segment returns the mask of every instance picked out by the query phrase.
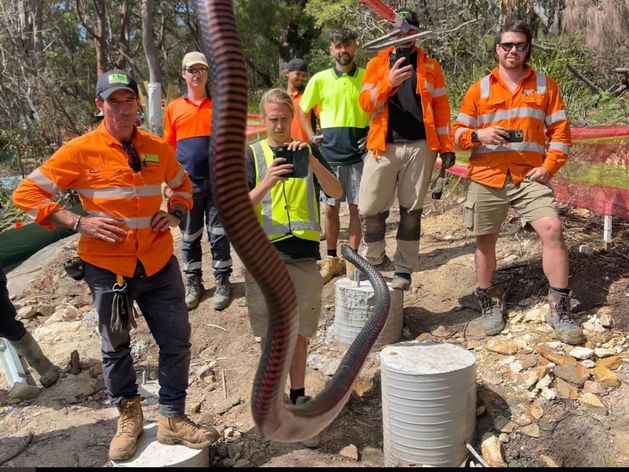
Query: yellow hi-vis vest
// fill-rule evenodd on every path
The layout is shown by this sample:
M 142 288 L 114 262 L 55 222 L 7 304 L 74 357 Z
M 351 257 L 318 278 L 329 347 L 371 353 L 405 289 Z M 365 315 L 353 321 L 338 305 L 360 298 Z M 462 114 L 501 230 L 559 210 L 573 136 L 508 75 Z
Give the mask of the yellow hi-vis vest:
M 318 197 L 314 183 L 314 174 L 309 166 L 307 178 L 290 178 L 283 182 L 278 182 L 265 196 L 262 201 L 255 209 L 256 215 L 265 233 L 271 242 L 277 242 L 293 236 L 306 240 L 320 242 L 320 226 Z M 275 158 L 273 153 L 266 139 L 250 145 L 254 156 L 256 176 L 256 186 L 260 183 Z

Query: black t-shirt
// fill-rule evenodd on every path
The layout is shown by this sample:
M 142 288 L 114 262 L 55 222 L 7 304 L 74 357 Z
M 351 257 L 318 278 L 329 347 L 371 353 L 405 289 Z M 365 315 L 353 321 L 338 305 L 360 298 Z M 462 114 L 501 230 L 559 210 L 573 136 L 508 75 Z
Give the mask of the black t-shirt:
M 320 259 L 320 243 L 299 238 L 293 235 L 289 237 L 273 244 L 283 258 L 294 259 L 309 258 Z M 256 187 L 256 171 L 253 152 L 250 146 L 247 146 L 245 154 L 249 191 Z M 312 145 L 311 149 L 313 156 L 327 169 L 333 173 L 332 169 L 316 147 Z M 313 175 L 316 194 L 318 195 L 321 189 L 316 176 Z M 316 212 L 319 213 L 319 205 L 317 205 Z
M 422 110 L 421 97 L 417 93 L 417 51 L 415 50 L 405 56 L 407 60 L 401 64 L 405 67 L 409 62 L 413 67 L 414 72 L 411 77 L 402 83 L 398 88 L 397 92 L 388 99 L 388 126 L 386 140 L 387 143 L 396 143 L 417 141 L 426 137 Z M 401 57 L 402 51 L 398 50 L 397 54 L 392 52 L 390 59 L 390 66 L 392 67 L 396 60 Z

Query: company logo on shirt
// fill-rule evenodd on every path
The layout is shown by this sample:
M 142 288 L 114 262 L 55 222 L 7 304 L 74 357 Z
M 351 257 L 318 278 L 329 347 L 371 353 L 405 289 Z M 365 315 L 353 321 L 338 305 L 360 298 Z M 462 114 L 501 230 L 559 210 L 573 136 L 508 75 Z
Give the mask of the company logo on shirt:
M 522 94 L 526 97 L 532 95 L 536 93 L 536 89 L 523 89 Z
M 140 156 L 142 161 L 146 164 L 150 163 L 154 163 L 159 164 L 160 160 L 159 155 L 155 154 L 141 154 Z

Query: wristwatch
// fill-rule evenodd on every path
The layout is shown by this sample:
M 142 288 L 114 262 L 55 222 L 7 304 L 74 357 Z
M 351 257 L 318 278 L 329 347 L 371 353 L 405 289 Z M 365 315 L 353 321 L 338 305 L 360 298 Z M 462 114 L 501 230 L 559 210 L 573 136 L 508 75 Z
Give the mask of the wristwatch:
M 173 209 L 170 211 L 170 215 L 171 214 L 178 218 L 180 222 L 182 221 L 185 214 L 182 210 L 178 209 Z
M 471 136 L 472 142 L 480 142 L 478 136 L 477 130 L 473 130 Z

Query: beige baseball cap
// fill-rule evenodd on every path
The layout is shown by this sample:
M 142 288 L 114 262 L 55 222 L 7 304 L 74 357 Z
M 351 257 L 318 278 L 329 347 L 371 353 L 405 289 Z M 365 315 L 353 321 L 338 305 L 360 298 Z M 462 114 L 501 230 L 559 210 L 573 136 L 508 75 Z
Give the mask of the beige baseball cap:
M 182 70 L 193 65 L 200 64 L 209 67 L 206 57 L 203 53 L 195 51 L 196 52 L 190 52 L 186 54 L 183 58 L 182 63 Z

